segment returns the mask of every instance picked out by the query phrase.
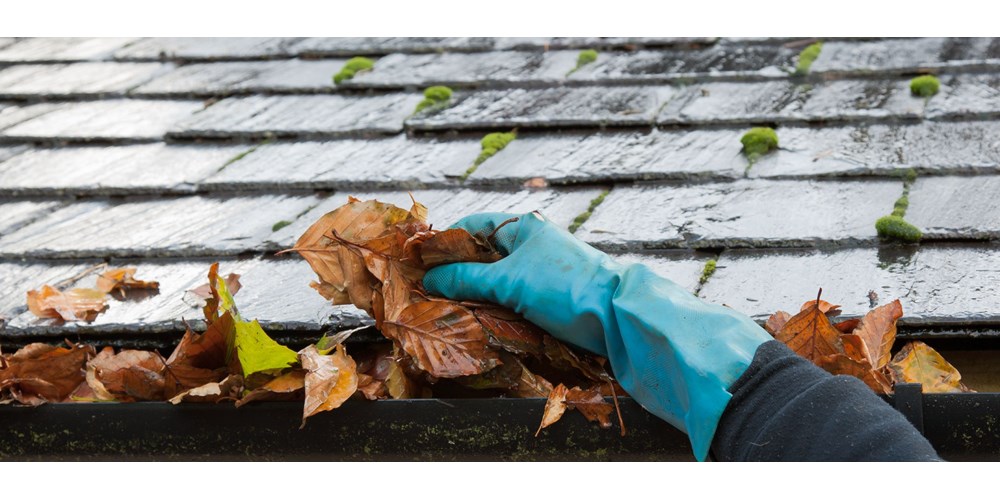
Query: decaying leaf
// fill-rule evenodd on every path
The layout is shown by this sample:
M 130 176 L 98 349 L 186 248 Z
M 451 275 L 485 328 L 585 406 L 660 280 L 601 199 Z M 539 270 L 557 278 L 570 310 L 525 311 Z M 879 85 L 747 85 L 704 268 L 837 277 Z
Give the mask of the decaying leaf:
M 225 400 L 237 400 L 243 387 L 243 380 L 241 376 L 237 374 L 235 375 L 230 375 L 218 382 L 210 382 L 203 385 L 186 390 L 169 399 L 169 403 L 178 404 L 182 402 L 215 403 Z
M 764 326 L 765 330 L 773 336 L 777 334 L 791 317 L 790 313 L 783 311 L 777 311 L 767 319 Z
M 298 369 L 294 369 L 269 381 L 263 385 L 251 391 L 235 403 L 237 408 L 253 401 L 280 401 L 301 399 L 305 386 L 305 370 Z
M 896 337 L 896 323 L 903 315 L 903 310 L 900 301 L 897 299 L 890 303 L 871 310 L 862 318 L 854 333 L 863 339 L 868 351 L 868 358 L 875 369 L 881 369 L 889 362 L 891 355 L 891 349 Z
M 436 376 L 448 378 L 485 372 L 500 364 L 497 352 L 487 349 L 486 334 L 473 313 L 464 307 L 445 301 L 424 301 L 412 304 L 402 311 L 394 322 L 385 321 L 383 332 L 400 343 L 405 352 L 412 357 L 420 368 Z
M 229 336 L 233 335 L 234 327 L 232 316 L 227 312 L 209 326 L 203 334 L 197 334 L 189 328 L 166 362 L 169 371 L 173 378 L 182 388 L 191 389 L 221 380 L 227 373 L 226 351 Z
M 155 281 L 143 281 L 134 278 L 137 268 L 112 268 L 105 271 L 98 276 L 96 288 L 102 292 L 110 294 L 116 292 L 123 296 L 127 290 L 143 289 L 154 290 L 159 290 L 159 283 Z
M 789 319 L 775 336 L 776 339 L 784 343 L 796 353 L 815 362 L 819 357 L 843 353 L 843 348 L 839 331 L 833 327 L 823 310 L 825 302 L 817 300 L 811 302 L 811 306 L 803 307 L 802 311 Z
M 835 317 L 841 314 L 840 305 L 835 305 L 820 299 L 816 299 L 818 300 L 805 302 L 800 309 L 801 312 L 814 307 L 818 308 L 820 312 L 830 317 Z
M 33 343 L 22 348 L 12 355 L 5 355 L 3 366 L 0 370 L 0 390 L 9 390 L 14 399 L 23 404 L 34 405 L 65 400 L 85 379 L 85 364 L 94 354 L 93 348 L 84 345 L 70 344 L 66 347 L 53 346 L 42 343 Z
M 49 285 L 43 285 L 41 289 L 27 291 L 27 304 L 30 311 L 39 318 L 45 318 L 60 319 L 66 321 L 79 321 L 92 322 L 107 306 L 107 295 L 100 290 L 84 288 L 75 288 L 62 292 Z
M 500 259 L 501 255 L 487 243 L 478 241 L 474 236 L 462 229 L 450 229 L 436 233 L 421 244 L 419 254 L 424 266 L 428 268 L 443 264 L 458 262 L 478 262 L 487 263 L 494 262 Z
M 921 341 L 910 341 L 892 359 L 888 365 L 896 383 L 922 383 L 923 392 L 930 393 L 971 392 L 961 381 L 961 376 L 957 369 L 949 363 L 936 351 Z
M 543 411 L 543 416 L 539 427 L 534 436 L 537 437 L 542 430 L 558 421 L 562 416 L 566 409 L 566 397 L 569 390 L 565 385 L 559 384 L 550 392 Z
M 591 422 L 598 422 L 602 428 L 611 428 L 611 424 L 610 415 L 614 408 L 612 404 L 605 402 L 602 394 L 598 387 L 593 387 L 584 391 L 578 387 L 575 387 L 568 391 L 565 398 L 566 405 L 579 411 Z
M 860 379 L 874 391 L 880 394 L 884 394 L 892 392 L 890 382 L 881 372 L 874 370 L 867 360 L 859 361 L 852 358 L 844 354 L 834 354 L 827 356 L 823 356 L 816 360 L 816 364 L 830 373 L 840 375 L 849 375 Z
M 358 388 L 358 376 L 355 361 L 347 354 L 343 345 L 338 345 L 332 355 L 325 355 L 320 353 L 315 346 L 309 346 L 298 353 L 303 368 L 306 372 L 304 381 L 305 393 L 305 401 L 301 426 L 304 427 L 307 419 L 317 413 L 337 408 L 355 393 Z
M 88 362 L 87 371 L 93 375 L 87 379 L 95 393 L 102 399 L 121 401 L 163 400 L 170 396 L 174 385 L 168 381 L 170 376 L 163 357 L 153 351 L 123 350 L 116 354 L 109 348 L 105 348 L 100 354 Z

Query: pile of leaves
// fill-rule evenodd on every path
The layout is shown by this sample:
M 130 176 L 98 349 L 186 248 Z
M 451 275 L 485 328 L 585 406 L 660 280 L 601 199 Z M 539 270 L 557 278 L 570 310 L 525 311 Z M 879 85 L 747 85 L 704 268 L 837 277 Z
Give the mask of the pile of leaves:
M 291 250 L 303 255 L 319 278 L 310 285 L 334 304 L 352 304 L 374 317 L 376 328 L 392 342 L 392 356 L 387 361 L 385 387 L 372 388 L 373 395 L 406 398 L 426 396 L 444 380 L 473 389 L 498 391 L 509 397 L 549 397 L 542 428 L 555 422 L 566 408 L 574 408 L 603 427 L 611 427 L 611 406 L 603 397 L 616 395 L 620 388 L 605 368 L 605 359 L 574 351 L 512 311 L 493 304 L 465 301 L 454 301 L 428 295 L 421 284 L 426 270 L 438 265 L 456 262 L 494 262 L 502 257 L 493 244 L 492 236 L 474 236 L 462 229 L 434 230 L 427 222 L 427 208 L 414 200 L 409 211 L 377 200 L 362 201 L 351 197 L 346 204 L 323 216 L 304 233 Z
M 894 357 L 891 352 L 897 333 L 897 322 L 903 315 L 903 309 L 899 299 L 871 310 L 861 318 L 833 322 L 841 314 L 840 305 L 830 304 L 817 296 L 816 300 L 807 301 L 794 316 L 784 311 L 779 311 L 770 316 L 765 324 L 766 330 L 794 351 L 832 374 L 850 375 L 858 378 L 878 394 L 891 393 L 895 383 L 921 383 L 924 392 L 934 393 L 949 392 L 971 392 L 962 382 L 960 373 L 938 353 L 922 341 L 907 342 Z

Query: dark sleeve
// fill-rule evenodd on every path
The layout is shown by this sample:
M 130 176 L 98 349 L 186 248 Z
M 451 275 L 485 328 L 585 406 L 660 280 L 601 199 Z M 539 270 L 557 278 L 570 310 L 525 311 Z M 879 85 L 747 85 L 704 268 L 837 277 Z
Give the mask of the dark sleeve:
M 759 347 L 749 368 L 729 389 L 733 395 L 719 423 L 711 451 L 718 461 L 923 461 L 940 459 L 927 440 L 898 412 L 884 401 L 858 379 L 846 376 L 833 376 L 793 352 L 779 341 L 770 341 Z

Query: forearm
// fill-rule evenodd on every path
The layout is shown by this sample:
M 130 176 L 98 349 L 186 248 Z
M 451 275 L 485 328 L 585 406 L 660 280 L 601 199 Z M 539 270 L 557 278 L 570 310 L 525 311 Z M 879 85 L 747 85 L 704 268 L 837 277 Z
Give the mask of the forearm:
M 830 375 L 807 360 L 796 355 L 780 342 L 770 341 L 759 347 L 749 368 L 729 389 L 733 395 L 719 423 L 712 446 L 715 459 L 727 461 L 915 461 L 940 460 L 928 441 L 898 412 L 876 395 L 860 381 L 851 377 Z

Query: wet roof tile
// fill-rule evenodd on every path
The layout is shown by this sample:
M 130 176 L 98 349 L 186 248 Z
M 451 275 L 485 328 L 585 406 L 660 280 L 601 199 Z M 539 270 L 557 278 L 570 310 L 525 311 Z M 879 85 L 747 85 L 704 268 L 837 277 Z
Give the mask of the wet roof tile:
M 80 61 L 106 59 L 116 50 L 138 40 L 134 38 L 26 38 L 0 49 L 0 62 Z
M 43 96 L 57 97 L 106 95 L 122 95 L 127 91 L 151 79 L 156 75 L 165 71 L 169 66 L 157 63 L 122 63 L 95 62 L 87 63 L 36 65 L 15 65 L 0 71 L 0 98 L 19 98 Z
M 200 101 L 149 101 L 121 99 L 70 103 L 54 105 L 50 104 L 31 105 L 26 108 L 37 108 L 37 116 L 22 121 L 0 131 L 0 136 L 9 140 L 61 140 L 84 141 L 119 140 L 159 140 L 176 123 L 182 121 L 204 107 Z M 24 109 L 23 114 L 35 113 L 35 109 Z
M 130 94 L 140 96 L 210 96 L 262 92 L 272 93 L 295 92 L 315 92 L 328 91 L 333 88 L 332 77 L 344 64 L 344 60 L 330 60 L 310 61 L 291 59 L 292 60 L 224 62 L 187 64 L 133 90 Z

